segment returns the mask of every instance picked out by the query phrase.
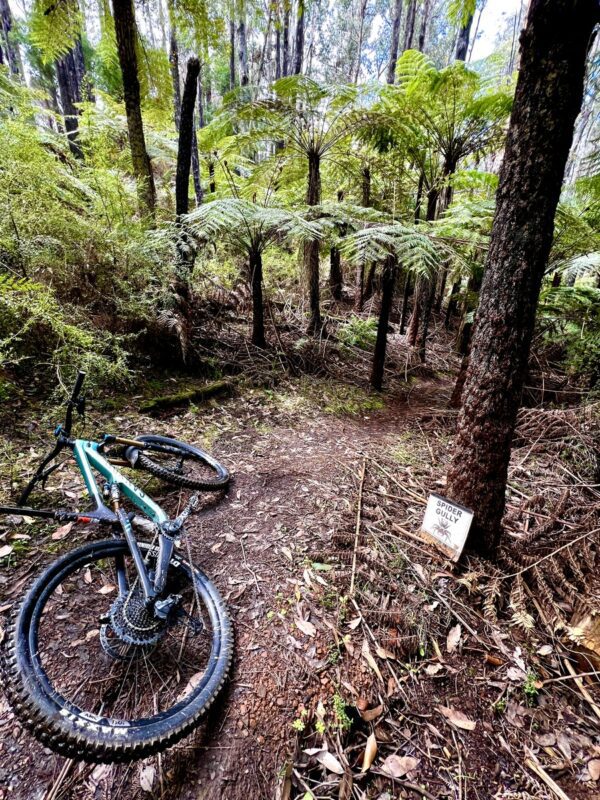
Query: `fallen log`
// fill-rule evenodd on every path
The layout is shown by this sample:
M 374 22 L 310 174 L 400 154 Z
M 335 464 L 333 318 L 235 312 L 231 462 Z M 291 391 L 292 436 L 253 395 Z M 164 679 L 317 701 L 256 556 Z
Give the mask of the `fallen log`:
M 169 395 L 159 396 L 144 402 L 140 405 L 140 412 L 145 413 L 151 413 L 176 407 L 194 402 L 204 402 L 213 397 L 230 393 L 233 388 L 233 383 L 228 380 L 219 380 L 211 383 L 183 390 Z

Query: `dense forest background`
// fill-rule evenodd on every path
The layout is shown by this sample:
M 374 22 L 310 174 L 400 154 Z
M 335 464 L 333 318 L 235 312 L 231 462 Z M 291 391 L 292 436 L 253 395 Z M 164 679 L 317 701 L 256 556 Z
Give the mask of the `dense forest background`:
M 379 302 L 362 311 L 374 290 L 397 296 L 401 334 L 410 320 L 408 339 L 425 362 L 430 311 L 444 309 L 446 324 L 456 327 L 457 350 L 466 353 L 494 209 L 494 196 L 518 62 L 518 39 L 526 4 L 501 16 L 491 56 L 470 62 L 489 9 L 484 2 L 433 0 L 404 2 L 276 3 L 153 0 L 137 4 L 59 0 L 17 4 L 2 0 L 0 224 L 2 395 L 9 398 L 22 376 L 34 367 L 39 374 L 77 365 L 92 368 L 93 380 L 106 386 L 126 386 L 143 367 L 169 364 L 215 374 L 216 311 L 224 305 L 253 306 L 254 326 L 247 336 L 256 346 L 277 345 L 277 326 L 293 321 L 309 335 L 321 335 L 326 321 L 347 344 L 373 348 Z M 583 110 L 578 120 L 538 315 L 538 343 L 561 369 L 576 374 L 582 390 L 595 389 L 599 378 L 598 256 L 598 46 L 590 54 Z M 383 383 L 383 355 L 379 352 L 372 377 L 374 387 Z M 391 287 L 386 260 L 393 249 L 400 256 Z M 191 154 L 191 170 L 177 161 L 180 142 Z M 296 343 L 298 353 L 312 346 L 302 334 Z M 412 313 L 415 283 L 424 287 Z M 335 307 L 345 298 L 343 321 Z

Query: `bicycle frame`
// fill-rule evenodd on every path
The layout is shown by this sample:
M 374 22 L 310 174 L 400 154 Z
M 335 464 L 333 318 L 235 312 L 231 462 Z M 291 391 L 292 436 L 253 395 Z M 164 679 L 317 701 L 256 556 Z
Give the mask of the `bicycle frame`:
M 82 439 L 68 440 L 64 438 L 60 442 L 62 446 L 71 449 L 89 495 L 96 508 L 89 512 L 73 512 L 62 509 L 55 511 L 18 506 L 14 507 L 0 506 L 0 514 L 21 514 L 84 523 L 102 523 L 121 528 L 127 541 L 144 594 L 146 601 L 151 603 L 164 590 L 169 563 L 172 557 L 175 543 L 173 536 L 167 534 L 163 528 L 171 521 L 162 508 L 118 470 L 100 451 L 104 444 Z M 112 498 L 118 500 L 121 494 L 142 511 L 155 527 L 159 537 L 159 545 L 155 575 L 152 581 L 149 576 L 132 527 L 132 516 L 117 507 L 114 511 L 106 505 L 94 477 L 94 469 L 106 480 L 106 487 Z M 128 587 L 123 564 L 117 564 L 117 575 L 119 594 L 127 594 Z

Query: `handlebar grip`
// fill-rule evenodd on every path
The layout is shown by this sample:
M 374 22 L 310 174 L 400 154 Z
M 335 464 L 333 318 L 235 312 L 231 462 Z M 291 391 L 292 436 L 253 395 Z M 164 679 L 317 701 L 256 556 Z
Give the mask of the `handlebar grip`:
M 79 370 L 77 376 L 71 397 L 71 402 L 75 402 L 78 397 L 84 382 L 86 374 L 84 371 Z

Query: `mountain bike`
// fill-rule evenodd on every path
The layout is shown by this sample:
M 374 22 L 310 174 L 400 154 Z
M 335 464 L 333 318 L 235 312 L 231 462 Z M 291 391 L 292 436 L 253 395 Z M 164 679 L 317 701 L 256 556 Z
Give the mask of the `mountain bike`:
M 43 744 L 64 756 L 94 762 L 124 762 L 147 756 L 170 747 L 198 726 L 225 682 L 233 655 L 233 630 L 224 602 L 211 580 L 191 562 L 189 547 L 183 552 L 185 522 L 198 505 L 197 493 L 174 519 L 117 467 L 140 468 L 179 486 L 209 490 L 222 489 L 230 479 L 226 469 L 204 451 L 168 437 L 146 435 L 131 439 L 105 434 L 98 442 L 71 438 L 74 409 L 82 414 L 86 405 L 81 393 L 85 373 L 79 373 L 68 404 L 65 423 L 55 429 L 56 443 L 25 488 L 17 506 L 0 506 L 0 514 L 20 514 L 63 522 L 59 538 L 67 535 L 71 525 L 86 524 L 109 530 L 113 538 L 88 543 L 59 557 L 35 580 L 12 615 L 5 634 L 1 657 L 3 687 L 17 717 Z M 31 508 L 24 505 L 37 484 L 43 484 L 58 465 L 56 460 L 65 449 L 73 456 L 95 508 L 88 511 Z M 137 531 L 150 535 L 151 542 L 138 541 Z

